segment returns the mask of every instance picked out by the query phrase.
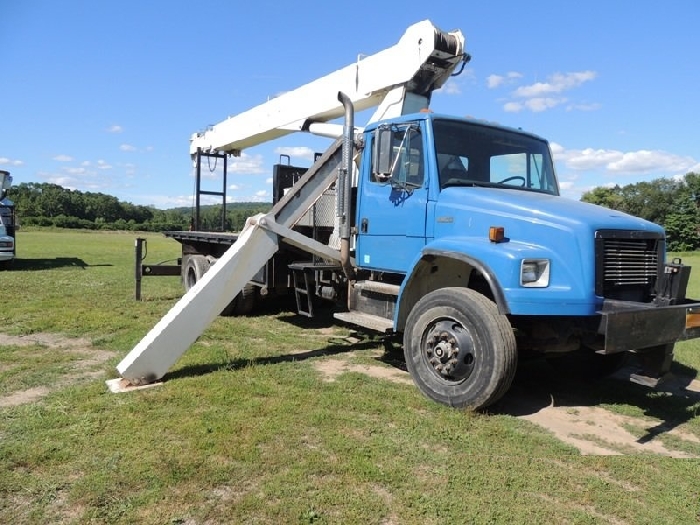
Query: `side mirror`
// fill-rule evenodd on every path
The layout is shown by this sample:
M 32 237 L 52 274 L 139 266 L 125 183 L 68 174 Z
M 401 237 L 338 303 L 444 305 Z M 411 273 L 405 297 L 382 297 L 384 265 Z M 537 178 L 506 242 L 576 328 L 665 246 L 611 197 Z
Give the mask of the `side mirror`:
M 380 127 L 375 131 L 374 144 L 374 161 L 373 172 L 378 179 L 386 179 L 390 178 L 392 172 L 393 158 L 393 149 L 392 145 L 393 137 L 393 131 L 388 127 Z

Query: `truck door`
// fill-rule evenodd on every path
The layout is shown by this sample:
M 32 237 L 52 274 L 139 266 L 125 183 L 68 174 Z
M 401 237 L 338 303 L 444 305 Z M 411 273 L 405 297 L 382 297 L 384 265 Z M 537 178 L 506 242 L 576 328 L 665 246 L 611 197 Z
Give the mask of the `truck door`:
M 384 147 L 379 148 L 376 136 L 369 135 L 365 149 L 360 176 L 358 198 L 356 262 L 361 268 L 404 273 L 408 271 L 408 266 L 426 243 L 426 214 L 427 194 L 424 134 L 417 122 L 392 126 L 385 133 Z M 377 155 L 384 155 L 388 168 L 381 174 L 377 169 Z

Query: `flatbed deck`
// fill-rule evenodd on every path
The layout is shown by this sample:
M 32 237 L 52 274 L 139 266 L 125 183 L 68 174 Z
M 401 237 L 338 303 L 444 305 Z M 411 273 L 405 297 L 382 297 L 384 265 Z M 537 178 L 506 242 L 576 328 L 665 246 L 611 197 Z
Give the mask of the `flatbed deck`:
M 230 245 L 234 244 L 238 239 L 240 233 L 226 232 L 215 232 L 193 231 L 164 231 L 163 234 L 167 237 L 182 242 L 188 243 L 201 242 L 213 244 Z

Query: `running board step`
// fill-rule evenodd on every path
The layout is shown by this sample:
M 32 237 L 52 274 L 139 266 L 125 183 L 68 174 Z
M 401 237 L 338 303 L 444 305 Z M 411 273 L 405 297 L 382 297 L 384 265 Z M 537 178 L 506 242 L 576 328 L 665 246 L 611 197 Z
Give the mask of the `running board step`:
M 353 287 L 359 291 L 365 291 L 377 293 L 390 296 L 398 296 L 399 294 L 400 286 L 398 285 L 375 281 L 365 280 L 367 281 L 357 281 Z
M 334 313 L 334 318 L 338 319 L 338 320 L 370 329 L 383 333 L 393 332 L 393 321 L 379 316 L 353 311 L 351 312 L 342 312 Z

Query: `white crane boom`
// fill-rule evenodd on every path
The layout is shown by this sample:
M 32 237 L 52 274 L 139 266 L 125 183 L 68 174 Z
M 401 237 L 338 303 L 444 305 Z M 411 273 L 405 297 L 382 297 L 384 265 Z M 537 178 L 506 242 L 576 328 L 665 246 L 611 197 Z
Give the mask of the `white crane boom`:
M 431 93 L 442 86 L 460 63 L 469 60 L 464 50 L 464 38 L 460 30 L 444 33 L 427 20 L 410 26 L 396 45 L 370 56 L 358 58 L 357 62 L 221 122 L 205 132 L 193 134 L 191 138 L 190 154 L 194 155 L 199 147 L 204 152 L 224 152 L 238 156 L 241 150 L 275 139 L 286 134 L 301 131 L 314 131 L 313 125 L 342 117 L 344 109 L 337 96 L 339 90 L 348 95 L 357 111 L 380 106 L 370 121 L 397 116 L 427 108 Z M 319 134 L 329 135 L 325 127 Z

